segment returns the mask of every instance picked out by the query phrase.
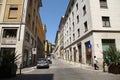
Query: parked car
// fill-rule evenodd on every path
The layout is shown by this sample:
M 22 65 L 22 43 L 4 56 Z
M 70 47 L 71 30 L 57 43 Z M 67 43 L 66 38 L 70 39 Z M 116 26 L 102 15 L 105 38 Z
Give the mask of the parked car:
M 49 68 L 49 63 L 48 59 L 44 58 L 39 58 L 41 59 L 38 59 L 36 67 L 38 68 L 36 69 L 41 68 Z

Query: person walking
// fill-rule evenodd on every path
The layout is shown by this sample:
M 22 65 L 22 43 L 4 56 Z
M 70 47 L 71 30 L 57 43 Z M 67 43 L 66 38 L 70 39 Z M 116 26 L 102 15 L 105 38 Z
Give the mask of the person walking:
M 99 70 L 98 61 L 95 55 L 94 58 L 94 68 L 95 70 Z

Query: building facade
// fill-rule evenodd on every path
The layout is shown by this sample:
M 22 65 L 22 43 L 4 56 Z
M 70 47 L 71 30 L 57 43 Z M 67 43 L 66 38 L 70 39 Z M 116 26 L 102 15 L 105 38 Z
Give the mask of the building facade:
M 21 58 L 17 61 L 18 67 L 21 63 L 23 66 L 24 67 L 29 66 L 35 63 L 37 52 L 39 46 L 37 46 L 37 43 L 42 44 L 42 40 L 40 43 L 40 39 L 39 34 L 40 34 L 38 30 L 40 28 L 38 27 L 42 25 L 43 24 L 39 24 L 40 19 L 39 14 L 39 7 L 43 6 L 41 0 L 0 0 L 0 45 L 1 53 L 0 55 L 2 55 L 12 52 L 10 51 L 14 51 L 16 54 L 16 55 L 20 54 Z M 33 55 L 33 48 L 35 52 Z
M 120 32 L 120 24 L 119 26 L 120 18 L 120 10 L 119 12 L 120 5 L 119 7 L 120 0 L 70 0 L 69 4 L 66 11 L 64 18 L 64 55 L 66 56 L 66 60 L 69 60 L 75 62 L 80 62 L 80 63 L 92 65 L 93 63 L 93 57 L 95 56 L 97 57 L 100 64 L 101 67 L 103 63 L 103 52 L 107 50 L 110 46 L 114 46 L 118 49 L 120 49 L 120 36 L 119 38 Z M 61 26 L 63 26 L 62 24 Z
M 58 57 L 62 57 L 60 55 L 60 31 L 58 30 L 56 34 L 55 43 L 54 56 L 58 58 Z
M 47 40 L 45 42 L 45 58 L 46 58 L 50 57 L 53 50 L 52 45 L 53 47 L 52 43 Z

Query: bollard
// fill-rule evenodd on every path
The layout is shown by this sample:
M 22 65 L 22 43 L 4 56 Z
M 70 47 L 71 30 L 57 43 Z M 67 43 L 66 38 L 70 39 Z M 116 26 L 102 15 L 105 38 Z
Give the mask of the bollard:
M 22 64 L 20 64 L 20 68 L 18 69 L 20 69 L 20 73 L 19 74 L 21 75 L 22 68 Z

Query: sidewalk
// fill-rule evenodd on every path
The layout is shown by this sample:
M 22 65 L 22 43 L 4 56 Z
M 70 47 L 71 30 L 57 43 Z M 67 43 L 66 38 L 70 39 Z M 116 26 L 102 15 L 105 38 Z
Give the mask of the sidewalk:
M 82 69 L 90 70 L 94 71 L 98 71 L 102 72 L 102 70 L 95 70 L 93 69 L 95 68 L 90 65 L 78 63 L 76 62 L 68 61 L 60 59 L 60 61 L 64 62 L 68 64 L 71 64 L 71 66 L 76 67 L 78 67 Z
M 17 71 L 17 74 L 20 74 L 27 73 L 34 70 L 36 66 L 32 66 L 34 67 L 28 67 L 21 69 L 21 72 L 19 68 Z

